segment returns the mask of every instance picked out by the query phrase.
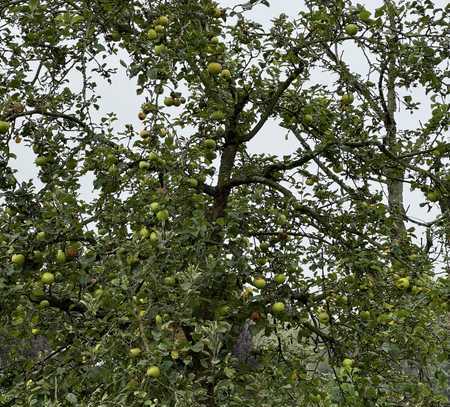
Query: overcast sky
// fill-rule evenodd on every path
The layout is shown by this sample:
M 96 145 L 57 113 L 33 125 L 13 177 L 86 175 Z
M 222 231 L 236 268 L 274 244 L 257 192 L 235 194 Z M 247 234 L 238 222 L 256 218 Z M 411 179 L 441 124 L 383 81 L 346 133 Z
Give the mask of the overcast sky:
M 105 83 L 101 83 L 98 89 L 103 98 L 101 105 L 102 113 L 109 112 L 116 112 L 119 118 L 117 125 L 118 130 L 128 123 L 132 123 L 137 130 L 141 127 L 137 117 L 137 113 L 143 100 L 143 96 L 136 96 L 134 82 L 127 79 L 123 69 L 118 63 L 118 58 L 115 62 L 120 71 L 111 86 Z M 263 130 L 249 145 L 250 151 L 260 153 L 266 153 L 282 155 L 291 153 L 298 148 L 298 142 L 291 137 L 287 140 L 284 139 L 284 131 L 272 122 L 267 124 Z M 304 9 L 304 1 L 279 0 L 271 2 L 271 7 L 259 6 L 247 15 L 269 28 L 272 19 L 282 13 L 286 14 L 291 17 L 295 17 L 300 9 Z M 41 185 L 37 178 L 37 170 L 33 163 L 35 157 L 31 149 L 22 144 L 18 145 L 12 144 L 13 151 L 19 156 L 13 165 L 19 169 L 19 180 L 35 179 L 37 187 Z M 412 116 L 405 112 L 398 112 L 398 118 L 399 128 L 409 128 L 417 126 L 420 121 L 425 121 L 429 116 L 430 111 L 427 98 L 417 90 L 416 94 L 423 102 L 422 108 Z M 410 208 L 408 213 L 412 216 L 425 221 L 433 219 L 437 212 L 428 213 L 417 205 L 423 201 L 422 193 L 413 193 L 407 192 L 405 199 L 405 205 Z M 345 49 L 345 59 L 350 64 L 352 69 L 358 72 L 365 72 L 366 66 L 358 48 L 347 45 Z M 358 3 L 363 4 L 371 11 L 383 4 L 381 0 L 359 0 Z M 86 182 L 83 187 L 82 196 L 86 200 L 92 195 L 91 183 Z M 324 83 L 332 79 L 329 75 L 322 75 L 318 71 L 312 79 Z M 230 7 L 243 3 L 243 1 L 221 0 L 218 2 L 224 7 Z M 446 1 L 441 0 L 433 2 L 438 6 L 445 6 Z

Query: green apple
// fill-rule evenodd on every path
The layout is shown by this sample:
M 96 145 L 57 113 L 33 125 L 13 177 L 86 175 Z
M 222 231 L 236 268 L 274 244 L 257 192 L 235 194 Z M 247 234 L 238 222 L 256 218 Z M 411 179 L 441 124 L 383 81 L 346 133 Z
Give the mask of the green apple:
M 231 78 L 231 74 L 230 70 L 226 69 L 223 69 L 220 74 L 221 77 L 228 80 L 229 79 Z
M 155 316 L 155 323 L 157 326 L 161 325 L 163 321 L 162 317 L 159 314 Z
M 41 308 L 45 308 L 49 306 L 50 304 L 48 300 L 42 300 L 39 305 Z
M 253 284 L 256 288 L 261 289 L 263 289 L 265 287 L 266 283 L 265 279 L 262 277 L 258 277 L 253 280 Z
M 160 368 L 156 366 L 152 366 L 148 368 L 146 374 L 147 372 L 147 375 L 153 378 L 158 378 L 160 375 Z
M 150 137 L 151 133 L 147 130 L 143 129 L 145 130 L 141 130 L 139 134 L 141 138 L 146 139 L 149 137 Z
M 12 263 L 18 266 L 23 266 L 23 265 L 25 262 L 25 256 L 22 254 L 13 254 L 11 258 Z
M 66 255 L 64 251 L 60 249 L 58 249 L 56 256 L 56 262 L 60 264 L 62 264 L 66 262 Z
M 158 155 L 154 152 L 153 151 L 149 153 L 148 159 L 151 161 L 158 161 L 159 158 Z
M 131 348 L 129 351 L 130 356 L 134 358 L 139 356 L 141 353 L 141 349 L 139 348 Z
M 305 114 L 303 117 L 303 122 L 308 125 L 311 125 L 314 121 L 314 119 L 312 115 L 310 114 Z
M 305 184 L 309 186 L 311 186 L 315 184 L 316 182 L 315 178 L 311 177 L 309 177 L 305 180 Z
M 174 100 L 173 98 L 169 96 L 170 97 L 165 97 L 163 102 L 165 106 L 168 106 L 169 107 L 174 105 Z
M 46 239 L 47 235 L 46 232 L 45 232 L 42 231 L 37 233 L 36 238 L 38 241 L 42 241 Z
M 41 276 L 41 280 L 43 284 L 49 285 L 53 284 L 55 280 L 55 277 L 53 273 L 49 272 L 44 272 Z
M 353 360 L 348 358 L 344 358 L 343 363 L 342 361 L 342 366 L 347 369 L 348 369 L 352 368 L 353 362 Z
M 370 311 L 364 310 L 366 311 L 361 311 L 359 314 L 360 318 L 365 321 L 366 321 L 370 319 Z
M 319 321 L 324 324 L 328 323 L 330 321 L 330 317 L 327 312 L 323 311 L 321 311 L 320 313 L 319 311 L 318 317 Z
M 347 35 L 351 36 L 355 36 L 358 33 L 359 29 L 357 25 L 355 24 L 347 24 L 344 29 Z
M 147 170 L 150 169 L 151 166 L 149 162 L 147 161 L 140 161 L 139 164 L 139 169 L 143 170 Z
M 228 315 L 231 309 L 229 305 L 222 305 L 217 309 L 217 313 L 219 316 L 223 316 Z
M 127 264 L 131 266 L 132 266 L 136 265 L 139 261 L 138 257 L 134 255 L 128 255 L 127 258 Z
M 9 131 L 10 125 L 10 123 L 5 121 L 0 121 L 0 134 L 5 134 Z
M 161 16 L 157 18 L 156 23 L 157 24 L 165 26 L 168 25 L 169 21 L 169 20 L 168 16 L 164 15 L 165 16 Z
M 158 34 L 156 30 L 152 29 L 149 29 L 147 33 L 147 35 L 148 39 L 152 40 L 152 41 L 158 38 Z
M 158 241 L 159 240 L 159 236 L 158 236 L 157 232 L 154 232 L 154 231 L 150 233 L 150 241 L 154 243 Z
M 205 147 L 209 149 L 215 149 L 217 145 L 216 141 L 213 139 L 206 139 L 204 142 Z
M 154 46 L 154 51 L 156 55 L 162 55 L 166 53 L 167 52 L 167 48 L 166 45 L 162 44 L 161 44 Z
M 47 164 L 49 160 L 48 157 L 44 156 L 40 156 L 35 159 L 35 164 L 40 167 L 41 167 Z
M 222 65 L 219 63 L 215 62 L 211 62 L 210 64 L 209 62 L 207 69 L 210 74 L 214 75 L 218 75 L 222 70 Z
M 427 197 L 430 202 L 436 202 L 440 199 L 440 195 L 439 191 L 430 191 L 427 193 Z
M 281 214 L 279 215 L 278 215 L 277 219 L 277 223 L 281 225 L 282 225 L 286 224 L 288 219 L 287 219 L 286 215 L 282 214 Z
M 277 274 L 276 276 L 275 274 L 274 280 L 276 284 L 283 284 L 286 280 L 286 276 L 283 274 Z
M 175 277 L 171 276 L 167 276 L 169 277 L 165 277 L 164 280 L 165 285 L 172 286 L 174 286 L 176 284 L 176 280 Z
M 169 218 L 169 214 L 168 210 L 164 209 L 157 212 L 156 217 L 158 221 L 165 221 Z
M 198 186 L 198 182 L 197 179 L 193 178 L 189 177 L 191 178 L 187 178 L 186 182 L 192 187 L 195 188 Z
M 160 207 L 159 203 L 155 201 L 156 202 L 152 202 L 150 205 L 150 209 L 154 212 L 156 212 Z
M 279 314 L 283 312 L 284 312 L 285 308 L 285 304 L 281 302 L 277 302 L 273 304 L 271 308 L 273 313 L 275 314 Z
M 144 226 L 140 229 L 139 233 L 140 237 L 144 239 L 149 237 L 150 236 L 150 232 L 148 228 L 145 226 Z
M 409 287 L 410 283 L 409 277 L 404 277 L 396 280 L 395 284 L 397 288 L 402 289 L 406 289 Z
M 32 335 L 38 335 L 40 333 L 40 329 L 38 328 L 32 328 L 31 331 Z
M 161 33 L 164 32 L 165 28 L 164 26 L 160 25 L 156 25 L 154 28 L 157 33 Z
M 354 97 L 352 93 L 349 93 L 342 95 L 341 99 L 341 103 L 344 105 L 349 105 L 353 103 L 354 99 Z

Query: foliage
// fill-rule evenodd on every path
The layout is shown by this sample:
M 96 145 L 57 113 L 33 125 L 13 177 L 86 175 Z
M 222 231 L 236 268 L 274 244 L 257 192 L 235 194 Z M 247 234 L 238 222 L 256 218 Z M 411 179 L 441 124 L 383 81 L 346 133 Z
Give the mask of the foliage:
M 341 406 L 447 406 L 448 302 L 450 177 L 448 131 L 448 12 L 427 1 L 389 1 L 373 12 L 345 0 L 308 0 L 295 19 L 280 14 L 268 28 L 250 19 L 252 8 L 270 6 L 269 1 L 254 1 L 224 9 L 209 0 L 146 1 L 98 0 L 90 1 L 4 0 L 0 6 L 0 192 L 0 312 L 0 405 L 9 406 Z M 124 112 L 102 113 L 102 83 L 115 84 L 118 60 L 136 90 L 136 111 L 142 126 L 116 126 Z M 34 150 L 39 178 L 22 183 L 17 180 L 13 140 Z M 422 208 L 436 215 L 432 221 L 418 221 L 404 206 L 404 195 L 418 197 Z M 405 112 L 425 114 L 430 107 L 430 117 L 415 127 L 405 121 Z M 281 158 L 269 146 L 281 144 L 286 136 L 295 149 Z M 253 154 L 249 144 L 270 137 L 265 154 Z M 88 200 L 80 195 L 80 188 L 92 179 L 95 192 Z M 362 75 L 348 57 L 351 48 L 365 69 Z M 251 285 L 258 276 L 267 282 L 260 290 Z M 274 314 L 271 306 L 279 301 L 286 305 Z M 276 134 L 266 134 L 269 123 L 277 125 Z

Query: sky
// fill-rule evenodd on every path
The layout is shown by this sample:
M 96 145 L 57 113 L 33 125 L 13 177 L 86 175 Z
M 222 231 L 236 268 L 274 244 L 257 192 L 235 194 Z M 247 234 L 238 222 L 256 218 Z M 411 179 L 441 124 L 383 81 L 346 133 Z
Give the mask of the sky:
M 102 96 L 101 108 L 103 113 L 110 112 L 117 112 L 119 117 L 117 124 L 118 129 L 122 128 L 127 123 L 131 123 L 137 130 L 141 126 L 136 114 L 143 100 L 143 96 L 136 96 L 134 83 L 127 79 L 123 68 L 119 64 L 119 58 L 127 59 L 125 55 L 119 55 L 116 60 L 111 61 L 117 65 L 119 71 L 111 86 L 104 82 L 99 84 L 99 92 Z M 267 124 L 259 135 L 249 143 L 249 151 L 255 153 L 269 153 L 281 156 L 293 152 L 298 148 L 298 142 L 292 137 L 284 140 L 284 131 L 280 133 L 280 128 L 272 121 Z M 304 8 L 304 1 L 280 0 L 271 2 L 271 8 L 260 5 L 246 15 L 269 28 L 272 19 L 283 13 L 291 17 L 295 17 L 299 10 Z M 23 180 L 34 179 L 37 186 L 41 185 L 37 177 L 38 172 L 33 163 L 35 157 L 31 149 L 22 144 L 18 145 L 14 144 L 12 148 L 19 158 L 13 164 L 19 170 L 18 179 Z M 424 103 L 421 109 L 412 116 L 408 113 L 400 111 L 398 115 L 399 125 L 404 128 L 414 127 L 429 117 L 430 111 L 426 97 L 420 90 L 415 93 Z M 409 210 L 410 215 L 423 221 L 430 221 L 439 213 L 435 210 L 428 213 L 418 205 L 424 200 L 422 194 L 418 192 L 407 192 L 405 196 L 405 203 Z M 367 68 L 364 59 L 356 47 L 346 46 L 344 50 L 346 58 L 352 69 L 358 72 L 364 72 Z M 92 196 L 91 180 L 87 177 L 84 181 L 81 193 L 82 198 L 89 200 Z M 371 11 L 383 4 L 381 0 L 359 0 L 358 3 L 362 4 Z M 324 75 L 320 72 L 316 72 L 312 79 L 323 83 L 331 80 L 330 75 Z M 222 7 L 231 7 L 244 3 L 244 1 L 220 0 L 219 2 Z M 433 2 L 438 6 L 444 6 L 445 2 L 440 0 Z M 74 78 L 73 83 L 78 79 Z

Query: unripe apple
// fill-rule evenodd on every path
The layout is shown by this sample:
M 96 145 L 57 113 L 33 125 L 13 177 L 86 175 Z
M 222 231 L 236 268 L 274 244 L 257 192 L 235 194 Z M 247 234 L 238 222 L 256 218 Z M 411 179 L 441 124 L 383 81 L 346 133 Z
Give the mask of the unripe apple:
M 370 318 L 370 312 L 366 310 L 367 311 L 361 311 L 359 314 L 360 318 L 365 321 L 369 320 Z
M 162 16 L 161 16 L 157 18 L 156 23 L 157 24 L 165 26 L 168 25 L 169 21 L 169 20 L 168 16 L 164 16 L 166 15 Z
M 144 239 L 150 236 L 150 232 L 148 228 L 145 226 L 144 226 L 140 229 L 139 233 L 140 237 Z
M 158 33 L 153 29 L 149 29 L 147 33 L 147 35 L 148 39 L 152 40 L 152 41 L 158 38 Z
M 5 134 L 9 131 L 10 125 L 10 123 L 5 121 L 0 121 L 0 134 Z
M 42 231 L 37 233 L 36 238 L 38 241 L 42 241 L 46 239 L 47 236 L 45 232 Z
M 162 55 L 167 52 L 167 47 L 163 44 L 159 44 L 154 47 L 154 51 L 156 55 Z
M 33 336 L 34 335 L 38 335 L 40 333 L 40 329 L 38 328 L 32 328 L 31 332 Z
M 173 105 L 177 107 L 179 107 L 181 104 L 181 102 L 179 98 L 173 98 Z
M 47 164 L 49 160 L 48 161 L 48 157 L 42 156 L 40 156 L 35 159 L 35 164 L 40 167 L 41 167 Z
M 152 202 L 150 205 L 150 209 L 154 212 L 156 212 L 159 208 L 160 206 L 158 202 Z
M 53 284 L 55 280 L 54 274 L 50 272 L 44 272 L 41 276 L 41 280 L 43 284 L 49 285 Z
M 319 311 L 318 317 L 319 321 L 324 324 L 328 323 L 330 321 L 330 317 L 327 312 L 323 311 L 321 311 L 320 313 Z
M 159 236 L 158 236 L 157 232 L 154 232 L 154 231 L 150 233 L 150 241 L 154 243 L 158 241 L 159 240 Z
M 147 375 L 153 378 L 158 378 L 160 375 L 160 368 L 156 366 L 152 366 L 148 368 L 146 374 L 147 372 Z
M 402 289 L 406 289 L 408 288 L 410 284 L 409 277 L 405 277 L 397 279 L 395 284 L 397 288 Z
M 352 93 L 349 93 L 342 95 L 341 99 L 341 103 L 344 105 L 349 105 L 353 103 L 354 99 L 354 97 Z
M 41 308 L 45 308 L 49 306 L 50 305 L 48 300 L 42 300 L 39 305 Z
M 430 202 L 436 202 L 440 199 L 440 195 L 439 191 L 431 191 L 427 193 L 427 197 Z
M 346 34 L 350 36 L 354 36 L 358 33 L 359 29 L 357 25 L 355 24 L 347 24 L 344 29 L 345 29 Z
M 312 124 L 314 121 L 314 119 L 312 115 L 310 114 L 305 114 L 303 117 L 303 122 L 308 125 Z
M 130 356 L 134 358 L 139 356 L 141 353 L 141 349 L 139 348 L 131 348 L 129 351 Z
M 172 286 L 174 286 L 176 284 L 176 280 L 175 277 L 171 276 L 167 276 L 169 277 L 165 277 L 164 280 L 165 285 Z
M 56 262 L 62 264 L 66 262 L 66 255 L 63 250 L 59 249 L 58 250 L 56 256 Z
M 157 212 L 156 217 L 158 221 L 165 221 L 169 218 L 169 214 L 168 210 L 164 209 Z
M 277 219 L 277 223 L 281 225 L 283 225 L 287 223 L 287 219 L 286 215 L 282 214 L 278 215 Z
M 286 276 L 283 274 L 277 274 L 276 276 L 275 274 L 274 281 L 278 284 L 283 284 L 286 280 Z
M 305 182 L 306 185 L 310 186 L 314 185 L 316 181 L 313 177 L 310 177 L 306 179 Z
M 151 161 L 158 161 L 159 158 L 158 155 L 154 152 L 153 151 L 149 153 L 148 159 Z
M 210 62 L 212 63 L 209 63 L 207 68 L 209 73 L 213 75 L 218 75 L 222 70 L 222 66 L 220 63 L 214 62 Z
M 165 28 L 164 26 L 160 25 L 156 25 L 155 27 L 155 31 L 158 33 L 160 33 L 164 32 Z
M 258 277 L 253 280 L 253 284 L 256 288 L 261 289 L 263 289 L 265 287 L 266 283 L 265 279 L 262 277 Z
M 151 166 L 149 162 L 147 161 L 140 161 L 139 164 L 139 169 L 144 170 L 148 170 Z
M 353 362 L 353 360 L 348 358 L 345 358 L 342 363 L 342 366 L 347 369 L 348 369 L 352 368 Z
M 204 142 L 204 146 L 209 149 L 215 149 L 217 145 L 216 141 L 213 139 L 206 139 Z
M 198 186 L 198 182 L 197 179 L 193 178 L 187 178 L 186 182 L 192 187 L 195 188 Z
M 139 134 L 141 138 L 146 139 L 151 135 L 150 131 L 143 129 L 145 130 L 141 130 Z
M 272 305 L 272 311 L 274 314 L 278 314 L 284 312 L 285 308 L 285 304 L 281 302 L 277 302 Z
M 169 107 L 174 105 L 174 100 L 173 98 L 169 96 L 170 97 L 165 97 L 163 102 L 165 106 L 168 106 Z
M 155 323 L 157 326 L 161 325 L 163 321 L 162 317 L 159 314 L 155 316 Z
M 136 265 L 139 261 L 138 257 L 134 255 L 128 255 L 127 258 L 127 264 L 131 266 Z
M 13 254 L 11 258 L 12 263 L 18 266 L 23 266 L 23 265 L 25 262 L 25 256 L 22 254 Z
M 138 118 L 141 120 L 145 120 L 145 119 L 147 115 L 142 111 L 138 113 Z
M 220 74 L 221 77 L 228 80 L 229 79 L 231 78 L 231 74 L 230 70 L 226 69 L 223 69 Z

